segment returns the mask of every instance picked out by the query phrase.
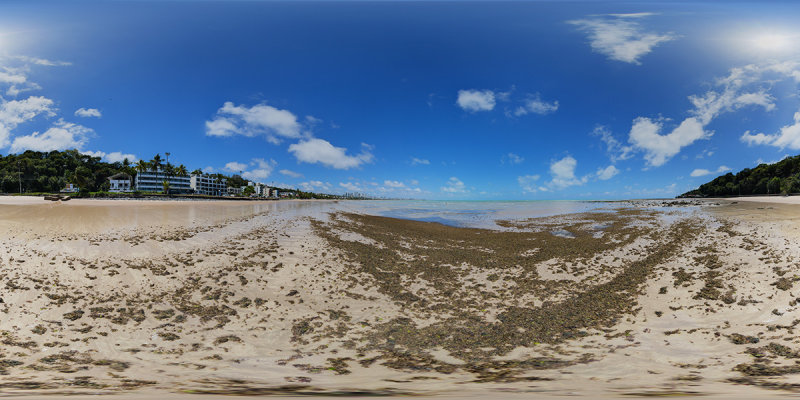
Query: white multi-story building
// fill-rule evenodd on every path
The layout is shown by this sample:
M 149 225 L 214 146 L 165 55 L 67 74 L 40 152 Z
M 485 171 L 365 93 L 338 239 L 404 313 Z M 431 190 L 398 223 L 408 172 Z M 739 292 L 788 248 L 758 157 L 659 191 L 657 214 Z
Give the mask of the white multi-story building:
M 156 171 L 142 171 L 137 174 L 135 180 L 136 191 L 145 192 L 164 192 L 164 187 L 163 182 L 166 181 L 169 183 L 169 192 L 174 194 L 183 193 L 189 193 L 192 191 L 191 184 L 191 180 L 189 176 L 166 175 L 162 170 Z
M 111 192 L 132 192 L 132 180 L 131 176 L 123 172 L 108 177 L 110 183 L 109 190 Z
M 225 178 L 219 179 L 217 177 L 206 175 L 192 175 L 190 179 L 190 186 L 194 193 L 199 194 L 217 196 L 221 196 L 227 193 L 227 183 Z

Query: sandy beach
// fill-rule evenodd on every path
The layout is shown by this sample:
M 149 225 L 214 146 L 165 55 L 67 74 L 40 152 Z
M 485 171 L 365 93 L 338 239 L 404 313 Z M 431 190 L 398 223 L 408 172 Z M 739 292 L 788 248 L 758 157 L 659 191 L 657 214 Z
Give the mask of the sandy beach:
M 781 397 L 800 391 L 800 336 L 796 335 L 800 249 L 800 197 L 625 202 L 613 209 L 547 217 L 499 221 L 500 230 L 457 227 L 363 214 L 334 201 L 284 201 L 274 202 L 73 200 L 61 203 L 29 197 L 0 197 L 0 395 L 35 397 L 69 393 L 78 397 L 112 393 L 118 398 L 206 398 L 210 395 L 264 396 L 331 395 L 413 395 L 423 398 L 521 397 L 558 398 L 566 395 L 599 398 L 678 395 L 717 398 Z

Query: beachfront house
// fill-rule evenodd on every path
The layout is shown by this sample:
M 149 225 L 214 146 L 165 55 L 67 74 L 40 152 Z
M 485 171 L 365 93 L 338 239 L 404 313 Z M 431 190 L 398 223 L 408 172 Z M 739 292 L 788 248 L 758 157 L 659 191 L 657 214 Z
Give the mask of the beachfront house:
M 75 193 L 79 192 L 79 188 L 75 185 L 71 183 L 68 183 L 65 188 L 61 189 L 60 192 L 65 193 Z
M 133 192 L 132 177 L 126 173 L 120 172 L 108 178 L 110 184 L 109 189 L 110 192 Z
M 214 196 L 224 196 L 227 192 L 227 180 L 224 178 L 219 178 L 212 176 L 203 174 L 201 175 L 191 175 L 190 180 L 190 186 L 194 193 L 198 194 Z
M 168 175 L 161 169 L 154 171 L 142 171 L 136 174 L 135 185 L 137 191 L 146 192 L 155 192 L 159 193 L 164 191 L 164 181 L 169 182 L 169 193 L 175 194 L 188 193 L 192 193 L 191 180 L 189 176 Z

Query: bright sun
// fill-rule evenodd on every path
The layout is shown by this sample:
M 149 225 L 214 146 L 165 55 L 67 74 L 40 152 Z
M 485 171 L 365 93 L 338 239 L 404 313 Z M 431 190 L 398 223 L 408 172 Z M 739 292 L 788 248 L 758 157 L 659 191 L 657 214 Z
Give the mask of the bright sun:
M 780 33 L 764 33 L 755 35 L 750 40 L 751 44 L 755 50 L 770 52 L 783 52 L 791 49 L 795 43 L 797 35 L 792 35 Z

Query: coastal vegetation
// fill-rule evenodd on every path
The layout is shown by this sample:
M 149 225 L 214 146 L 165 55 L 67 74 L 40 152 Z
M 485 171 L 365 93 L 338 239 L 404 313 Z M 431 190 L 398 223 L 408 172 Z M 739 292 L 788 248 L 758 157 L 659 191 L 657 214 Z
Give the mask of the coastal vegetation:
M 788 157 L 776 163 L 770 164 L 761 164 L 754 168 L 746 168 L 737 173 L 728 173 L 700 186 L 696 189 L 685 193 L 678 197 L 717 197 L 724 196 L 757 195 L 788 194 L 800 193 L 800 155 Z
M 0 155 L 0 193 L 42 194 L 47 193 L 57 193 L 71 183 L 79 188 L 78 196 L 95 197 L 107 197 L 119 195 L 115 193 L 109 193 L 109 177 L 118 173 L 125 173 L 133 177 L 138 173 L 148 171 L 160 171 L 169 176 L 190 176 L 189 169 L 184 165 L 174 165 L 164 160 L 159 153 L 149 160 L 133 160 L 125 159 L 115 162 L 105 162 L 100 158 L 71 149 L 72 150 L 44 152 L 29 151 L 19 154 Z M 253 188 L 248 185 L 248 181 L 238 174 L 229 175 L 216 173 L 207 175 L 225 181 L 228 187 L 245 187 L 243 195 L 253 194 Z M 308 192 L 292 189 L 278 188 L 279 190 L 293 193 L 294 197 L 306 199 L 319 198 L 340 198 L 337 196 Z M 195 169 L 190 174 L 203 174 L 203 170 Z M 168 192 L 169 184 L 164 183 L 164 192 Z

